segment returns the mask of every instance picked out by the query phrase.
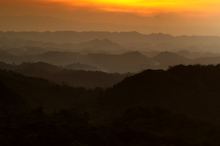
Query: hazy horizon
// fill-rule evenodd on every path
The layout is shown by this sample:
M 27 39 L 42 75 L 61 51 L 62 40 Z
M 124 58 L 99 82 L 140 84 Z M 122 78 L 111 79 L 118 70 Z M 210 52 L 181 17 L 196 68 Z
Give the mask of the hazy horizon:
M 210 1 L 206 0 L 194 1 L 172 0 L 160 1 L 151 0 L 147 2 L 143 0 L 122 0 L 115 2 L 110 0 L 106 1 L 100 0 L 81 0 L 77 1 L 69 0 L 23 0 L 0 0 L 0 30 L 5 31 L 57 31 L 69 30 L 86 31 L 90 30 L 99 31 L 137 31 L 143 33 L 166 33 L 174 35 L 220 35 L 220 22 L 218 19 L 220 16 L 220 12 L 217 6 L 220 3 L 216 0 Z
M 73 30 L 75 29 L 71 30 L 70 29 L 68 30 L 63 29 L 65 30 L 36 30 L 32 29 L 34 30 L 0 30 L 0 32 L 7 33 L 13 32 L 16 33 L 34 33 L 32 32 L 41 33 L 49 33 L 64 32 L 68 32 L 66 33 L 70 32 L 83 33 L 137 33 L 143 35 L 168 35 L 174 37 L 180 37 L 184 36 L 191 37 L 220 37 L 220 34 L 185 34 L 187 33 L 180 34 L 176 34 L 161 32 L 144 32 L 133 30 L 123 31 L 117 30 L 119 31 L 103 30 Z
M 220 146 L 220 28 L 220 0 L 0 0 L 0 146 L 132 146 Z

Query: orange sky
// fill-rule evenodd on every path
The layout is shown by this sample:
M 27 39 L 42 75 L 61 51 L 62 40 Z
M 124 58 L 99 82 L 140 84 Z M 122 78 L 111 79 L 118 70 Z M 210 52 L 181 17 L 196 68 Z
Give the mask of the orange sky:
M 0 30 L 79 30 L 98 30 L 121 31 L 131 31 L 135 30 L 147 33 L 156 32 L 160 32 L 176 34 L 207 34 L 220 35 L 220 0 L 0 0 Z
M 207 14 L 214 13 L 220 11 L 218 6 L 220 2 L 219 0 L 46 0 L 49 2 L 57 2 L 64 3 L 71 6 L 76 7 L 86 7 L 90 9 L 97 9 L 105 11 L 129 12 L 133 13 L 144 14 L 158 13 L 165 12 L 189 12 L 194 13 L 192 12 L 199 13 Z

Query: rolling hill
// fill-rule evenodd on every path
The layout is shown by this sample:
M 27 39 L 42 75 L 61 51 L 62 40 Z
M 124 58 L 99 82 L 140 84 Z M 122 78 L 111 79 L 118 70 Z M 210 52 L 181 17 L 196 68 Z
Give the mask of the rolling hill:
M 98 71 L 88 71 L 78 70 L 64 69 L 66 68 L 56 66 L 41 62 L 33 63 L 23 63 L 19 65 L 15 65 L 7 64 L 2 62 L 1 64 L 0 62 L 0 67 L 1 69 L 10 70 L 27 76 L 34 77 L 42 78 L 61 85 L 65 84 L 74 87 L 95 88 L 105 88 L 110 87 L 126 78 L 130 74 L 119 74 L 115 73 L 115 74 L 106 73 Z
M 220 66 L 202 66 L 198 65 L 192 66 L 184 66 L 183 65 L 179 66 L 173 67 L 166 71 L 164 70 L 148 70 L 136 75 L 127 78 L 118 84 L 111 88 L 106 91 L 105 97 L 101 98 L 103 99 L 103 108 L 114 109 L 118 112 L 122 109 L 122 111 L 128 108 L 137 106 L 146 107 L 159 107 L 186 114 L 186 115 L 202 120 L 208 121 L 212 123 L 218 124 L 220 120 L 219 116 L 220 94 Z

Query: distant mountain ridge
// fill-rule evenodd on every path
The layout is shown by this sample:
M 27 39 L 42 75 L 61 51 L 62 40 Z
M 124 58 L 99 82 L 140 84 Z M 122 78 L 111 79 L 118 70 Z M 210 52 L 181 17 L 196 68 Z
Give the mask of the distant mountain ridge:
M 186 57 L 180 55 L 176 53 L 170 52 L 162 52 L 160 53 L 152 59 L 158 62 L 159 63 L 160 63 L 161 68 L 166 68 L 170 66 L 173 66 L 183 64 L 194 64 L 193 60 Z
M 123 53 L 116 54 L 102 53 L 85 53 L 62 51 L 63 52 L 57 51 L 49 51 L 42 53 L 38 54 L 26 55 L 14 55 L 4 50 L 0 50 L 0 61 L 12 64 L 20 64 L 24 62 L 44 62 L 50 64 L 56 65 L 57 66 L 61 66 L 68 69 L 72 69 L 90 71 L 100 71 L 112 73 L 129 73 L 127 72 L 135 73 L 140 72 L 146 69 L 166 69 L 172 66 L 183 64 L 184 65 L 188 65 L 199 64 L 203 65 L 214 64 L 220 64 L 220 58 L 218 54 L 214 55 L 208 54 L 209 57 L 203 57 L 193 58 L 187 57 L 184 53 L 164 51 L 155 53 L 155 54 L 148 57 L 148 55 L 137 51 L 131 51 Z M 72 65 L 72 67 L 69 66 Z
M 84 53 L 82 52 L 89 53 L 109 53 L 114 52 L 112 53 L 116 52 L 118 53 L 125 52 L 126 50 L 126 49 L 117 43 L 114 42 L 108 39 L 94 39 L 89 41 L 78 43 L 79 44 L 75 44 L 75 49 L 76 47 L 78 51 Z
M 86 32 L 66 31 L 58 31 L 56 32 L 0 32 L 0 37 L 4 37 L 12 39 L 20 39 L 29 40 L 48 43 L 67 44 L 77 44 L 83 42 L 87 42 L 93 40 L 104 40 L 106 39 L 132 51 L 136 50 L 141 51 L 146 51 L 146 48 L 153 50 L 162 51 L 168 51 L 189 50 L 204 51 L 219 52 L 220 44 L 220 37 L 216 36 L 173 36 L 168 34 L 158 33 L 148 34 L 144 34 L 136 32 L 102 32 L 90 31 Z
M 106 88 L 112 86 L 117 83 L 124 79 L 126 77 L 130 75 L 128 74 L 110 74 L 98 71 L 91 71 L 75 70 L 67 69 L 53 65 L 41 62 L 33 63 L 23 63 L 19 65 L 13 65 L 0 62 L 0 69 L 8 70 L 23 74 L 24 75 L 34 77 L 42 78 L 61 85 L 64 84 L 75 87 L 94 88 Z

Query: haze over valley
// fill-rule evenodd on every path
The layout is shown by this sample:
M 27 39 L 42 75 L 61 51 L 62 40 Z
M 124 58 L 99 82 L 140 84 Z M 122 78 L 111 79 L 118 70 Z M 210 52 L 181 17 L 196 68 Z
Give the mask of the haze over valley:
M 0 0 L 0 146 L 220 146 L 220 18 L 220 0 L 82 0 Z
M 67 31 L 65 32 L 0 32 L 0 39 L 1 43 L 0 48 L 1 53 L 0 56 L 0 61 L 8 63 L 20 64 L 26 62 L 43 62 L 59 66 L 70 69 L 82 70 L 99 71 L 113 73 L 136 73 L 148 69 L 165 69 L 171 66 L 182 64 L 218 64 L 220 61 L 220 54 L 218 50 L 220 47 L 220 37 L 208 36 L 175 36 L 164 34 L 151 34 L 147 35 L 136 32 L 79 32 Z

